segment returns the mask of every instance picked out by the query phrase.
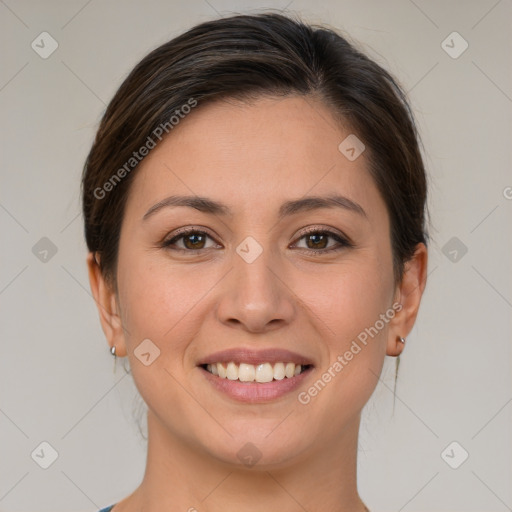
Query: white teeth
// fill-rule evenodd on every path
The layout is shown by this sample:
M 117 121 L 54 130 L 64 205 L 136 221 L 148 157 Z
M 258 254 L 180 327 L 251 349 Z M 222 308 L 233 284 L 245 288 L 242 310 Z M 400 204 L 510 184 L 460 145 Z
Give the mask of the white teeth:
M 251 382 L 255 380 L 255 368 L 253 365 L 241 363 L 239 367 L 239 372 L 238 377 L 240 381 L 245 382 Z
M 274 376 L 272 364 L 268 363 L 257 365 L 256 370 L 256 376 L 255 380 L 260 383 L 271 382 Z M 299 370 L 300 372 L 300 366 L 298 366 Z
M 226 369 L 221 362 L 216 365 L 217 366 L 218 372 L 218 376 L 221 378 L 225 379 L 227 375 L 226 374 Z
M 236 380 L 243 382 L 254 382 L 265 383 L 274 380 L 281 380 L 285 378 L 291 378 L 299 375 L 304 371 L 305 366 L 290 363 L 278 362 L 273 365 L 269 363 L 264 363 L 257 365 L 242 363 L 238 365 L 232 362 L 226 364 L 222 363 L 210 364 L 206 366 L 207 371 L 223 379 Z
M 229 362 L 227 366 L 226 375 L 229 380 L 238 380 L 238 366 L 234 364 L 236 363 L 230 362 Z
M 282 380 L 285 376 L 285 367 L 284 363 L 280 362 L 277 363 L 276 362 L 273 369 L 274 373 L 274 379 L 278 380 Z

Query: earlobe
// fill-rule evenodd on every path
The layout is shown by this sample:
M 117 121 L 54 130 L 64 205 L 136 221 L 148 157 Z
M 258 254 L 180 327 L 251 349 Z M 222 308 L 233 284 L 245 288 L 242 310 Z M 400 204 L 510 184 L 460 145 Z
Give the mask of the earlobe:
M 421 243 L 416 246 L 415 254 L 405 265 L 403 277 L 401 282 L 397 288 L 397 301 L 403 306 L 390 323 L 389 334 L 386 354 L 392 356 L 396 356 L 400 355 L 404 348 L 406 338 L 413 328 L 419 309 L 420 304 L 426 283 L 428 256 L 426 245 Z
M 90 251 L 86 259 L 91 290 L 98 309 L 101 325 L 110 347 L 115 346 L 116 356 L 122 357 L 126 355 L 126 347 L 121 319 L 118 310 L 115 292 L 111 288 L 106 281 L 97 262 L 98 255 Z

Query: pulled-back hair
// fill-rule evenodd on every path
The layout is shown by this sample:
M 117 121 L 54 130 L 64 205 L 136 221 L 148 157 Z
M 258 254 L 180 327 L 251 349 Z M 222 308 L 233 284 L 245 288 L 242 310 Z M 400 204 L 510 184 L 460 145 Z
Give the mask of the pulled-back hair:
M 268 13 L 255 15 L 239 15 L 202 23 L 152 51 L 138 63 L 121 85 L 105 111 L 84 167 L 82 179 L 82 195 L 86 242 L 89 250 L 99 254 L 102 275 L 117 290 L 116 274 L 119 238 L 128 192 L 139 162 L 138 151 L 151 141 L 159 143 L 155 134 L 172 135 L 173 121 L 191 109 L 219 99 L 231 98 L 245 100 L 263 96 L 310 95 L 320 98 L 331 110 L 333 117 L 341 122 L 364 143 L 371 176 L 384 200 L 389 214 L 395 279 L 400 282 L 405 263 L 411 258 L 418 243 L 426 243 L 425 219 L 427 186 L 424 166 L 419 148 L 419 138 L 412 113 L 403 90 L 389 73 L 334 31 L 323 27 L 312 26 L 280 14 Z

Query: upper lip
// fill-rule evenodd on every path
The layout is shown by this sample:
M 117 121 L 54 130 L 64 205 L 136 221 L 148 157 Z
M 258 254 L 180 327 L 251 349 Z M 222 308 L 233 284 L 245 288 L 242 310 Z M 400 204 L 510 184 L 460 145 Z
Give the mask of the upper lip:
M 257 364 L 282 362 L 287 363 L 291 362 L 297 365 L 313 365 L 313 362 L 307 357 L 292 351 L 277 348 L 256 350 L 245 348 L 234 348 L 220 351 L 210 354 L 199 361 L 198 366 L 209 364 L 233 362 L 236 364 L 244 363 L 256 365 Z

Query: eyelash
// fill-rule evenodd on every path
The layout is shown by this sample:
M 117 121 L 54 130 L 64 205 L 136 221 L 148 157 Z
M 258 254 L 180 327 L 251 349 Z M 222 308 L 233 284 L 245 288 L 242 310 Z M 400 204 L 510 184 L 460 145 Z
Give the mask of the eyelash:
M 305 237 L 312 234 L 326 235 L 338 242 L 338 245 L 327 249 L 299 249 L 300 252 L 304 252 L 311 255 L 322 255 L 327 253 L 336 252 L 346 248 L 352 248 L 353 244 L 346 238 L 336 233 L 326 229 L 312 228 L 301 234 L 297 241 L 301 240 Z M 189 235 L 194 234 L 205 235 L 213 240 L 213 237 L 206 232 L 195 228 L 188 228 L 181 231 L 171 238 L 162 242 L 161 246 L 164 248 L 185 253 L 201 253 L 211 248 L 193 249 L 186 249 L 174 247 L 170 247 L 179 240 Z

